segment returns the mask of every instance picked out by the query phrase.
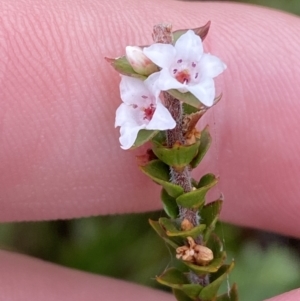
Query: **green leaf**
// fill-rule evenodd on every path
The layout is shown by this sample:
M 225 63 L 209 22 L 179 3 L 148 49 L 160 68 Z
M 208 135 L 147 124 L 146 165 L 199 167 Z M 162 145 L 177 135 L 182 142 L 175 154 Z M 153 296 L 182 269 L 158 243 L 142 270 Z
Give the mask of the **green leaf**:
M 229 292 L 230 293 L 226 293 L 221 295 L 217 297 L 216 301 L 238 301 L 238 296 L 237 285 L 234 283 Z M 183 298 L 182 301 L 185 301 Z
M 184 238 L 190 236 L 194 238 L 201 234 L 204 230 L 206 226 L 202 224 L 199 225 L 191 229 L 192 230 L 183 231 L 177 228 L 179 227 L 178 223 L 167 218 L 160 218 L 159 221 L 160 225 L 166 230 L 166 234 L 171 237 L 174 236 L 178 236 Z
M 154 221 L 149 219 L 149 223 L 159 236 L 166 242 L 174 248 L 176 249 L 181 244 L 177 244 L 174 240 L 176 240 L 171 238 L 171 239 L 167 236 L 165 231 L 159 223 L 160 222 Z
M 201 39 L 203 41 L 207 35 L 210 27 L 211 22 L 209 20 L 204 26 L 192 29 L 194 31 L 196 35 L 198 35 Z M 179 37 L 188 31 L 186 30 L 188 29 L 183 29 L 185 30 L 178 30 L 173 32 L 173 43 L 175 44 Z
M 184 114 L 188 114 L 186 115 L 193 114 L 199 112 L 199 109 L 198 109 L 193 106 L 189 105 L 185 103 L 182 104 Z
M 214 259 L 206 266 L 200 266 L 187 262 L 184 261 L 182 262 L 197 274 L 199 275 L 204 274 L 213 273 L 218 271 L 218 270 L 221 266 L 226 258 L 226 253 L 224 252 L 221 253 L 222 256 Z
M 217 181 L 217 179 L 214 174 L 209 173 L 205 175 L 201 177 L 201 178 L 197 186 L 199 188 L 211 185 L 211 184 L 215 184 L 215 181 Z
M 189 282 L 188 278 L 187 278 L 183 272 L 175 268 L 170 268 L 167 270 L 161 275 L 156 278 L 158 282 L 159 282 L 165 285 L 173 285 L 177 286 L 179 285 L 188 284 Z
M 209 189 L 203 188 L 200 189 L 197 189 L 190 192 L 186 193 L 183 194 L 176 199 L 177 204 L 185 208 L 198 209 L 205 204 L 205 196 L 208 190 Z
M 214 258 L 223 258 L 225 261 L 226 257 L 224 255 L 223 249 L 223 245 L 219 237 L 214 233 L 212 233 L 208 241 L 207 242 L 206 246 L 212 250 L 214 255 Z M 226 256 L 226 253 L 225 255 Z
M 172 289 L 172 291 L 174 295 L 177 300 L 178 301 L 193 301 L 193 299 L 189 298 L 185 293 L 178 289 Z
M 132 77 L 139 78 L 143 80 L 147 79 L 146 78 L 146 76 L 141 75 L 134 71 L 134 70 L 128 61 L 125 55 L 121 57 L 115 59 L 106 57 L 105 60 L 109 63 L 110 63 L 113 68 L 118 72 L 124 75 L 126 75 Z
M 201 218 L 201 220 L 207 227 L 204 233 L 203 239 L 205 243 L 209 238 L 211 234 L 214 229 L 220 213 L 222 206 L 223 201 L 222 200 L 218 200 L 207 204 L 200 210 L 199 215 Z
M 212 140 L 208 129 L 209 127 L 207 126 L 201 131 L 200 144 L 197 155 L 190 164 L 190 165 L 192 168 L 196 168 L 199 164 L 205 155 L 209 148 Z
M 188 146 L 180 145 L 175 144 L 172 148 L 168 148 L 168 147 L 162 145 L 159 141 L 153 139 L 152 144 L 153 142 L 153 147 L 152 149 L 155 155 L 162 161 L 166 164 L 174 167 L 181 168 L 189 164 L 197 154 L 200 143 L 200 141 Z
M 159 184 L 163 186 L 163 187 L 169 195 L 175 198 L 179 197 L 184 192 L 182 187 L 178 185 L 173 184 L 169 182 L 170 178 L 170 174 L 169 167 L 161 161 L 159 160 L 152 160 L 147 164 L 143 166 L 140 166 L 141 171 L 147 175 L 154 181 Z
M 179 213 L 179 210 L 176 201 L 176 199 L 172 197 L 167 193 L 165 189 L 162 189 L 161 193 L 161 197 L 163 204 L 164 211 L 166 212 L 169 217 L 173 218 L 177 218 Z
M 219 269 L 217 273 L 211 275 L 211 283 L 203 288 L 200 293 L 199 298 L 203 300 L 210 300 L 214 298 L 217 294 L 217 292 L 222 283 L 226 278 L 229 272 L 233 269 L 234 265 L 234 261 L 229 265 L 224 265 Z
M 185 193 L 179 196 L 176 200 L 177 204 L 186 208 L 188 208 L 197 209 L 202 207 L 205 201 L 205 197 L 207 192 L 211 188 L 217 183 L 217 178 L 213 178 L 207 185 L 197 189 L 190 192 Z
M 136 139 L 132 147 L 130 148 L 132 149 L 136 148 L 144 144 L 150 140 L 157 135 L 159 131 L 153 130 L 147 130 L 143 129 L 139 131 Z
M 197 284 L 190 284 L 188 279 L 185 275 L 184 273 L 179 270 L 174 268 L 170 268 L 160 276 L 156 278 L 157 281 L 162 284 L 174 288 L 172 289 L 177 289 L 181 290 L 188 296 L 193 299 L 197 297 L 203 288 L 201 285 Z
M 170 95 L 179 100 L 197 109 L 201 109 L 206 108 L 200 101 L 199 99 L 198 99 L 192 94 L 190 92 L 182 93 L 177 90 L 173 89 L 167 91 Z

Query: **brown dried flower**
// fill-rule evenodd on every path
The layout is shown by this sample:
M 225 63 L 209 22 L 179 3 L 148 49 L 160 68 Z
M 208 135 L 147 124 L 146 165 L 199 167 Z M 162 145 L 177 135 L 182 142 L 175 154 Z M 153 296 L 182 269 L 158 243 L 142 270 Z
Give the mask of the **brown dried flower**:
M 205 246 L 200 245 L 196 244 L 193 238 L 191 237 L 187 237 L 187 239 L 189 246 L 185 246 L 179 247 L 176 250 L 176 258 L 203 266 L 204 266 L 210 263 L 213 259 L 213 254 L 212 250 Z

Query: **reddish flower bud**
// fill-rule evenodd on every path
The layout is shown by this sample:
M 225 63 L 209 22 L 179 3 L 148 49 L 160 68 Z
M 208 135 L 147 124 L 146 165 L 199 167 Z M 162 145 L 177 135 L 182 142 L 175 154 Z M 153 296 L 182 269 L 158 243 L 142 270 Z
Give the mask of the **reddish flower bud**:
M 158 66 L 153 63 L 143 52 L 142 48 L 137 46 L 127 46 L 126 49 L 126 57 L 128 61 L 134 70 L 136 72 L 143 75 L 147 76 L 155 72 L 159 71 Z

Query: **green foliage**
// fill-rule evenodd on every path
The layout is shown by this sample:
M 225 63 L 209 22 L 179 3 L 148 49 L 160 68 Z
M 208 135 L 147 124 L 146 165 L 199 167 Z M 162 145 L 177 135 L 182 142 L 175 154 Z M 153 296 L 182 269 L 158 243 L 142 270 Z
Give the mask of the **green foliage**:
M 191 162 L 190 164 L 191 168 L 196 168 L 199 164 L 207 152 L 211 144 L 211 137 L 209 133 L 208 126 L 201 131 L 200 143 L 197 155 L 194 158 Z
M 134 71 L 132 67 L 128 61 L 125 55 L 121 57 L 115 59 L 111 58 L 105 58 L 107 62 L 111 64 L 111 66 L 119 73 L 128 76 L 141 79 L 143 80 L 147 78 L 146 77 Z
M 198 297 L 200 293 L 203 288 L 201 285 L 195 284 L 191 284 L 187 277 L 185 275 L 183 272 L 175 268 L 170 268 L 161 275 L 155 279 L 162 284 L 170 287 L 174 289 L 180 290 L 184 293 L 189 297 L 194 300 Z
M 190 192 L 183 194 L 176 198 L 176 200 L 177 204 L 186 208 L 190 208 L 200 210 L 204 204 L 206 193 L 217 183 L 217 179 L 215 177 L 211 177 L 209 182 L 207 181 L 206 185 L 199 188 L 196 188 Z M 202 181 L 200 180 L 199 184 Z
M 230 291 L 217 297 L 216 301 L 238 301 L 237 285 L 235 284 L 233 284 L 233 285 L 230 290 Z
M 200 109 L 204 107 L 204 106 L 201 102 L 200 103 L 198 98 L 197 98 L 192 94 L 190 92 L 182 93 L 177 90 L 173 89 L 167 91 L 170 95 L 179 100 L 197 109 Z
M 158 159 L 151 160 L 140 166 L 141 170 L 153 180 L 157 183 L 163 186 L 161 196 L 164 207 L 171 219 L 164 217 L 159 218 L 158 222 L 150 220 L 150 224 L 159 236 L 168 244 L 172 247 L 176 248 L 176 252 L 197 252 L 201 255 L 201 249 L 194 250 L 193 248 L 197 246 L 196 241 L 200 239 L 202 242 L 202 250 L 206 250 L 207 254 L 214 254 L 207 261 L 206 258 L 197 260 L 191 259 L 188 261 L 180 255 L 183 264 L 198 277 L 207 277 L 208 274 L 210 279 L 209 284 L 203 287 L 200 284 L 191 282 L 185 273 L 175 268 L 168 269 L 160 276 L 156 278 L 158 282 L 172 288 L 177 295 L 178 299 L 185 299 L 210 301 L 216 300 L 218 290 L 222 283 L 234 266 L 233 262 L 229 265 L 223 265 L 227 255 L 223 250 L 223 246 L 219 238 L 212 233 L 215 227 L 221 209 L 222 201 L 218 200 L 209 204 L 205 204 L 205 198 L 207 193 L 218 181 L 216 177 L 212 174 L 207 174 L 201 177 L 198 183 L 194 180 L 192 182 L 194 186 L 192 190 L 187 192 L 182 191 L 180 186 L 170 183 L 170 168 L 175 166 L 175 170 L 182 170 L 188 167 L 196 167 L 202 159 L 209 148 L 211 140 L 207 127 L 200 133 L 200 137 L 193 145 L 183 146 L 176 143 L 170 148 L 165 146 L 165 136 L 160 134 L 155 137 L 152 141 L 153 146 L 152 150 Z M 202 224 L 193 225 L 189 221 L 187 228 L 183 228 L 182 224 L 182 219 L 178 218 L 179 208 L 184 208 L 193 212 L 201 217 Z M 189 245 L 187 248 L 187 241 Z M 181 290 L 183 294 L 179 293 Z
M 175 236 L 183 238 L 191 237 L 195 238 L 200 235 L 202 234 L 206 227 L 206 225 L 205 224 L 201 224 L 189 230 L 184 231 L 180 230 L 180 225 L 177 220 L 173 220 L 169 219 L 164 217 L 159 219 L 159 223 L 165 231 L 165 232 L 169 237 L 173 237 Z
M 222 200 L 217 200 L 215 201 L 205 205 L 202 210 L 201 213 L 202 222 L 206 224 L 207 226 L 204 233 L 203 238 L 204 242 L 207 242 L 212 232 L 213 231 L 218 220 L 219 215 L 222 207 Z
M 165 230 L 162 225 L 158 222 L 150 219 L 149 222 L 152 227 L 159 236 L 164 239 L 166 243 L 167 243 L 174 248 L 175 248 L 179 247 L 182 241 L 183 240 L 179 240 L 173 237 L 170 238 L 167 234 Z
M 178 301 L 190 301 L 194 299 L 188 297 L 182 290 L 176 289 L 172 289 L 172 291 L 177 300 Z
M 158 133 L 158 131 L 152 130 L 145 130 L 143 129 L 139 131 L 136 139 L 132 147 L 131 148 L 133 149 L 138 147 L 141 146 L 155 137 Z
M 143 166 L 140 166 L 141 171 L 151 178 L 152 180 L 163 187 L 169 195 L 175 198 L 179 196 L 183 193 L 183 188 L 180 186 L 169 182 L 170 174 L 169 167 L 161 161 L 159 160 L 153 160 Z
M 201 290 L 199 297 L 203 300 L 212 300 L 216 296 L 219 289 L 222 283 L 226 278 L 229 273 L 230 273 L 234 266 L 234 262 L 233 262 L 229 265 L 224 265 L 220 267 L 216 273 L 212 273 L 211 276 L 211 282 Z
M 179 214 L 179 210 L 176 201 L 176 199 L 171 196 L 167 193 L 165 189 L 162 189 L 161 194 L 161 199 L 163 204 L 163 208 L 167 215 L 172 218 L 177 218 Z
M 166 147 L 157 140 L 153 138 L 152 143 L 153 146 L 152 149 L 154 153 L 161 161 L 170 166 L 177 168 L 182 168 L 191 163 L 191 162 L 197 154 L 200 143 L 198 139 L 194 144 L 186 146 L 185 145 L 175 144 L 172 148 L 168 148 Z

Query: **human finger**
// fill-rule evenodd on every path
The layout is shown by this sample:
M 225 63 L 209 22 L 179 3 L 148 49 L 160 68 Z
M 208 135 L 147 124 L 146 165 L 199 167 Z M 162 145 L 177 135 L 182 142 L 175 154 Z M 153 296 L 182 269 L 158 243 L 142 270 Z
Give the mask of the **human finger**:
M 221 179 L 219 189 L 226 197 L 222 215 L 224 220 L 247 226 L 258 227 L 292 235 L 299 236 L 299 220 L 296 213 L 300 208 L 297 196 L 300 159 L 297 154 L 300 147 L 297 128 L 298 118 L 299 67 L 298 56 L 300 45 L 298 39 L 299 19 L 290 15 L 257 7 L 225 3 L 199 3 L 168 1 L 139 2 L 131 0 L 109 2 L 88 0 L 83 6 L 81 1 L 15 1 L 13 5 L 8 1 L 2 0 L 1 5 L 4 12 L 1 25 L 2 36 L 1 43 L 1 125 L 1 209 L 0 217 L 2 221 L 68 218 L 92 215 L 153 210 L 161 207 L 158 195 L 159 189 L 138 171 L 133 153 L 121 151 L 118 144 L 118 132 L 113 129 L 114 112 L 119 104 L 118 86 L 119 78 L 103 59 L 104 55 L 117 56 L 123 54 L 125 45 L 147 44 L 151 42 L 150 35 L 152 25 L 164 20 L 173 22 L 175 28 L 196 27 L 211 19 L 213 25 L 205 43 L 207 50 L 222 58 L 228 66 L 228 71 L 217 80 L 218 90 L 224 94 L 222 102 L 208 113 L 205 121 L 216 124 L 211 129 L 214 142 L 211 152 L 207 156 L 203 168 L 197 171 L 197 176 L 209 170 L 217 173 Z
M 20 301 L 38 301 L 42 300 L 46 301 L 59 300 L 69 301 L 78 300 L 88 300 L 92 301 L 105 300 L 113 301 L 122 300 L 140 300 L 142 295 L 144 300 L 148 301 L 161 300 L 170 301 L 174 299 L 171 295 L 145 287 L 123 281 L 86 273 L 62 267 L 23 255 L 0 251 L 0 262 L 2 267 L 0 271 L 1 283 L 1 300 Z

